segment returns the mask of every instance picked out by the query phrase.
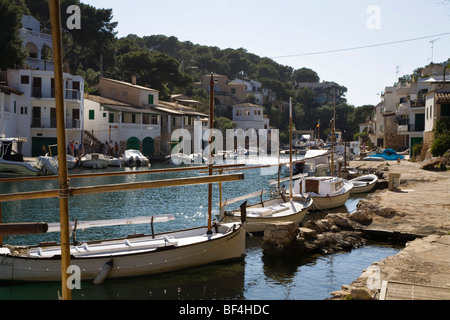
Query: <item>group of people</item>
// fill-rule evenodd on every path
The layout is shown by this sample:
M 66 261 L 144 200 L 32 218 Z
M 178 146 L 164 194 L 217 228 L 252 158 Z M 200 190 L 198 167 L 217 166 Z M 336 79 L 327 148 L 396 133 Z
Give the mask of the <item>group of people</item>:
M 113 145 L 112 142 L 105 141 L 105 143 L 102 143 L 101 148 L 101 152 L 106 155 L 111 156 L 118 157 L 119 155 L 119 146 L 117 142 Z
M 85 152 L 85 148 L 83 143 L 81 142 L 80 144 L 78 141 L 70 140 L 67 147 L 67 154 L 71 155 L 75 157 L 78 157 L 84 154 Z
M 80 142 L 72 140 L 68 142 L 67 149 L 67 154 L 71 155 L 77 158 L 78 158 L 85 154 L 85 146 L 83 142 Z M 116 141 L 114 145 L 106 140 L 104 144 L 102 142 L 100 152 L 104 154 L 105 155 L 117 157 L 119 156 L 119 150 L 120 152 L 119 146 L 117 142 Z M 91 150 L 92 148 L 92 142 L 90 148 Z

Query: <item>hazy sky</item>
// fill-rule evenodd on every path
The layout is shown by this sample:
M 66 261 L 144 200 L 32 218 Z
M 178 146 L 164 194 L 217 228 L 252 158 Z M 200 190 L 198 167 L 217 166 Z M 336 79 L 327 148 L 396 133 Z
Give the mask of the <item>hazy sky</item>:
M 394 85 L 397 75 L 411 74 L 413 70 L 433 62 L 440 63 L 450 58 L 450 1 L 442 0 L 306 0 L 226 0 L 220 1 L 190 0 L 143 1 L 131 0 L 81 0 L 97 8 L 113 8 L 114 20 L 119 23 L 117 29 L 119 38 L 131 34 L 142 36 L 159 34 L 176 37 L 181 41 L 190 41 L 196 44 L 236 49 L 241 47 L 261 57 L 269 57 L 281 64 L 298 69 L 304 67 L 312 69 L 317 72 L 322 81 L 334 81 L 348 88 L 347 98 L 349 104 L 356 106 L 367 104 L 377 104 L 380 100 L 379 95 L 386 86 Z M 344 51 L 323 53 L 340 49 Z

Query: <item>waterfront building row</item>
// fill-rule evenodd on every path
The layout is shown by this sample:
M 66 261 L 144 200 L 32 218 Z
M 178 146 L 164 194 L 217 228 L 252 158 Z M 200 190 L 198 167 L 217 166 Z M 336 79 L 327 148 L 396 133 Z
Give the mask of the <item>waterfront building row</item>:
M 415 145 L 427 145 L 432 141 L 433 133 L 433 129 L 437 121 L 444 117 L 450 117 L 450 82 L 447 67 L 438 65 L 432 65 L 423 69 L 420 77 L 416 79 L 401 79 L 393 86 L 387 86 L 381 94 L 381 102 L 376 106 L 374 115 L 366 124 L 371 139 L 374 145 L 381 148 L 391 148 L 395 150 L 404 150 L 409 149 L 411 155 Z

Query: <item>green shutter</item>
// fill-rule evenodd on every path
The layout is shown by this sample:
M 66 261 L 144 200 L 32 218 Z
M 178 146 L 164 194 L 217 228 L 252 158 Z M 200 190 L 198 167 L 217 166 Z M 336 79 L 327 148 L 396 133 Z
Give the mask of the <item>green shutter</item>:
M 94 120 L 95 112 L 95 110 L 89 110 L 89 120 Z
M 148 104 L 153 105 L 154 103 L 154 96 L 150 94 L 148 97 Z

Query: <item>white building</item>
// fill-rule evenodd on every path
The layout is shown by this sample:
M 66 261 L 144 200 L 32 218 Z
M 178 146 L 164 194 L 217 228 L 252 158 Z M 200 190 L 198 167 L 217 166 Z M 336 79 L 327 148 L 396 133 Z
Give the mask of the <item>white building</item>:
M 54 72 L 24 69 L 9 69 L 7 73 L 7 85 L 24 94 L 15 94 L 10 96 L 3 110 L 5 117 L 1 119 L 5 135 L 12 137 L 24 137 L 28 139 L 28 143 L 23 146 L 23 156 L 39 156 L 45 154 L 49 145 L 57 144 L 56 113 Z M 81 141 L 83 132 L 82 121 L 84 102 L 84 78 L 64 73 L 64 110 L 67 142 L 71 140 Z
M 233 106 L 233 120 L 236 124 L 236 127 L 244 130 L 253 129 L 257 130 L 262 129 L 269 129 L 269 121 L 268 117 L 263 114 L 263 107 L 258 105 L 247 103 L 246 103 Z
M 22 24 L 23 26 L 20 32 L 23 39 L 23 46 L 28 53 L 28 57 L 26 61 L 27 65 L 33 69 L 38 70 L 54 70 L 53 61 L 53 52 L 52 39 L 51 35 L 42 33 L 40 31 L 40 22 L 32 16 L 24 15 L 22 19 Z
M 142 150 L 145 156 L 153 156 L 155 152 L 156 142 L 161 134 L 161 116 L 158 112 L 107 98 L 98 96 L 86 95 L 85 100 L 84 129 L 101 142 L 118 143 L 122 153 L 127 149 L 133 149 Z
M 437 122 L 441 119 L 445 117 L 450 117 L 450 87 L 446 86 L 448 87 L 438 89 L 429 93 L 426 95 L 425 110 L 426 114 L 425 119 L 425 135 L 431 135 L 434 128 Z
M 254 95 L 256 99 L 256 104 L 261 105 L 265 102 L 269 93 L 267 89 L 263 89 L 262 86 L 261 82 L 260 82 L 253 80 L 248 80 L 236 79 L 231 82 L 233 83 L 244 84 L 246 87 L 245 94 L 246 96 L 250 94 Z
M 43 155 L 49 151 L 49 146 L 57 144 L 55 85 L 52 57 L 52 35 L 40 33 L 40 22 L 31 16 L 24 16 L 22 20 L 23 26 L 21 32 L 24 48 L 28 51 L 27 69 L 10 69 L 2 73 L 1 78 L 6 83 L 0 91 L 0 122 L 2 133 L 9 137 L 24 137 L 29 142 L 24 144 L 22 150 L 24 156 L 35 157 Z M 82 121 L 84 102 L 84 81 L 82 77 L 64 73 L 63 80 L 64 112 L 67 144 L 69 140 L 82 141 L 83 125 Z M 52 149 L 52 153 L 56 154 L 56 149 Z

